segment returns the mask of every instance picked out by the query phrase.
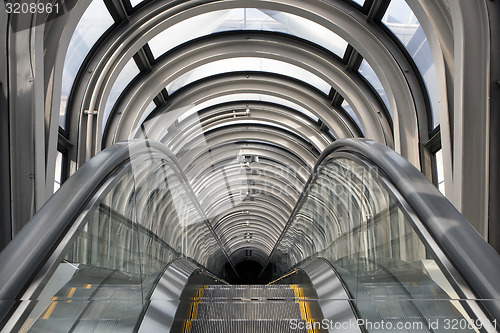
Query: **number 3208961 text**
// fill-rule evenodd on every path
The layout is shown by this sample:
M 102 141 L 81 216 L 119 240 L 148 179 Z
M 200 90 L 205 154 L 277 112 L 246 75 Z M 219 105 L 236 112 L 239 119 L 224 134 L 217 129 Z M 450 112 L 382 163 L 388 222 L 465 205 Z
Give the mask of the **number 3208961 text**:
M 9 14 L 29 14 L 27 13 L 36 14 L 34 13 L 44 14 L 42 13 L 50 14 L 54 12 L 59 14 L 59 8 L 60 8 L 58 3 L 52 4 L 54 3 L 17 3 L 5 2 L 6 12 Z

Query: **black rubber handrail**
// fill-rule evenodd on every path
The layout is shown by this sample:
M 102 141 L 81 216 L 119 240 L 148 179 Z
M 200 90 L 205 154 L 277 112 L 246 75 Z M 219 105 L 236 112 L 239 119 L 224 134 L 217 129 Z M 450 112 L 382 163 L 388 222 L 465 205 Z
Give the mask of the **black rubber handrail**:
M 379 168 L 406 201 L 451 263 L 478 298 L 493 318 L 500 320 L 500 256 L 476 231 L 471 225 L 458 211 L 421 172 L 393 150 L 375 141 L 364 139 L 344 139 L 334 142 L 323 151 L 283 232 L 270 255 L 270 259 L 293 219 L 297 209 L 305 198 L 313 179 L 317 176 L 318 170 L 329 158 L 340 152 L 351 154 L 362 157 Z
M 3 322 L 13 305 L 19 300 L 26 288 L 32 281 L 41 266 L 48 258 L 55 247 L 70 228 L 87 204 L 103 184 L 114 175 L 116 170 L 135 157 L 147 154 L 159 154 L 169 159 L 191 192 L 193 201 L 229 262 L 226 252 L 214 232 L 199 205 L 173 153 L 164 145 L 159 142 L 148 140 L 132 140 L 132 141 L 116 144 L 102 151 L 87 162 L 71 176 L 0 253 L 0 322 Z

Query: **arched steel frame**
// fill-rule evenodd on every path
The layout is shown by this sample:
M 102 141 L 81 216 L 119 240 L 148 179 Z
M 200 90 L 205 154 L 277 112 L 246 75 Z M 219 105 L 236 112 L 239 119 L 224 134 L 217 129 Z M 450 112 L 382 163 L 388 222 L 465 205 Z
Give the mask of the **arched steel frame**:
M 318 151 L 322 151 L 329 143 L 333 142 L 333 138 L 324 131 L 319 123 L 311 119 L 302 113 L 288 107 L 272 103 L 247 101 L 249 102 L 239 102 L 219 104 L 214 106 L 200 111 L 188 117 L 174 126 L 167 128 L 168 133 L 159 139 L 175 152 L 182 148 L 186 141 L 190 141 L 202 133 L 213 128 L 219 128 L 228 124 L 251 123 L 259 122 L 284 128 L 310 141 Z
M 153 64 L 151 72 L 140 75 L 127 89 L 113 109 L 105 133 L 105 144 L 130 139 L 130 134 L 140 127 L 145 136 L 167 142 L 170 134 L 164 135 L 179 116 L 188 111 L 190 105 L 196 105 L 209 99 L 236 93 L 263 93 L 287 99 L 293 98 L 295 103 L 304 106 L 321 120 L 336 137 L 351 137 L 358 134 L 351 119 L 333 109 L 327 97 L 302 84 L 276 75 L 257 73 L 246 74 L 236 79 L 234 74 L 223 75 L 193 83 L 170 97 L 164 108 L 158 108 L 153 115 L 146 116 L 142 113 L 161 90 L 176 78 L 194 68 L 217 60 L 256 55 L 260 57 L 288 62 L 310 71 L 323 79 L 348 100 L 360 122 L 366 136 L 393 146 L 390 120 L 384 118 L 383 106 L 367 85 L 356 75 L 348 72 L 343 62 L 321 49 L 288 36 L 259 32 L 227 33 L 194 40 L 166 54 Z M 81 96 L 80 115 L 86 110 L 87 120 L 82 117 L 78 128 L 83 129 L 88 126 L 87 133 L 82 131 L 78 142 L 86 146 L 84 160 L 101 149 L 99 139 L 102 123 L 102 112 L 97 112 L 97 122 L 93 122 L 94 110 L 102 110 L 117 75 L 135 52 L 130 51 L 145 44 L 149 33 L 151 37 L 155 34 L 146 29 L 139 36 L 131 30 L 119 32 L 121 46 L 114 50 L 115 43 L 102 46 L 97 53 L 105 52 L 95 57 L 97 63 L 90 62 L 88 66 L 95 67 L 89 78 L 87 87 L 84 79 L 75 96 Z M 286 149 L 291 148 L 279 133 L 283 131 L 274 119 L 266 119 L 265 123 L 275 128 L 262 135 L 262 131 L 245 130 L 238 134 L 238 129 L 253 127 L 258 125 L 233 120 L 221 121 L 217 124 L 207 125 L 193 116 L 191 124 L 200 124 L 199 129 L 191 131 L 192 135 L 184 137 L 182 141 L 189 141 L 188 145 L 174 144 L 172 148 L 182 154 L 178 156 L 183 161 L 185 155 L 197 150 L 196 143 L 207 143 L 205 148 L 214 146 L 214 138 L 220 138 L 215 146 L 228 141 L 229 137 L 237 142 L 250 137 L 255 142 L 277 144 Z M 220 9 L 220 1 L 191 8 L 185 8 L 176 15 L 165 19 L 160 24 L 164 29 L 171 18 L 182 16 L 189 11 L 193 17 L 202 6 L 205 12 Z M 402 147 L 396 141 L 395 146 L 413 162 L 419 166 L 419 147 Z M 396 95 L 400 106 L 406 97 L 405 109 L 415 109 L 413 102 L 415 97 L 407 90 Z M 292 151 L 303 157 L 309 155 L 310 146 L 304 150 L 307 145 L 301 144 Z M 406 133 L 412 129 L 418 134 L 417 126 L 406 126 L 402 126 Z M 285 133 L 298 128 L 288 121 Z M 224 179 L 227 200 L 232 200 L 232 194 L 227 194 L 228 179 Z M 231 1 L 229 8 L 236 8 L 240 1 Z M 404 73 L 400 71 L 399 80 L 390 81 L 403 83 Z M 315 151 L 320 152 L 324 145 L 316 143 Z M 290 7 L 280 4 L 280 10 L 287 11 Z M 135 17 L 131 17 L 129 28 L 133 27 Z M 309 133 L 303 131 L 294 135 L 305 136 Z M 267 1 L 259 1 L 259 5 L 269 5 Z M 186 165 L 197 164 L 196 158 Z M 316 105 L 323 99 L 322 108 Z M 135 34 L 135 39 L 125 40 Z M 217 202 L 217 195 L 210 197 Z M 146 123 L 138 123 L 142 119 L 146 119 Z M 156 19 L 152 17 L 145 25 Z M 309 8 L 306 17 L 313 11 Z M 238 239 L 228 234 L 229 239 Z M 224 204 L 224 200 L 218 200 L 219 204 Z M 228 127 L 237 129 L 229 132 Z M 136 39 L 143 39 L 142 45 Z M 310 105 L 303 105 L 309 99 Z M 236 184 L 242 181 L 236 177 Z M 308 162 L 309 168 L 315 163 Z M 396 130 L 400 127 L 393 123 Z
M 383 107 L 375 95 L 361 78 L 349 72 L 341 61 L 336 59 L 333 55 L 294 38 L 265 32 L 239 32 L 237 33 L 225 33 L 202 38 L 187 44 L 160 58 L 152 68 L 152 72 L 144 75 L 136 80 L 115 108 L 111 117 L 119 116 L 119 123 L 114 131 L 115 126 L 111 126 L 111 134 L 115 136 L 112 142 L 122 140 L 140 126 L 139 120 L 145 118 L 142 114 L 153 98 L 167 85 L 181 75 L 204 64 L 219 60 L 256 55 L 260 58 L 279 60 L 292 64 L 309 71 L 321 78 L 348 99 L 360 122 L 366 136 L 392 146 L 392 135 L 388 119 L 384 116 Z M 317 116 L 326 120 L 325 124 L 332 126 L 332 121 L 326 116 L 337 113 L 329 106 L 327 112 Z M 271 74 L 255 73 L 261 77 L 268 76 Z M 169 101 L 167 105 L 172 105 L 176 101 Z M 319 113 L 324 107 L 315 112 Z M 322 95 L 318 91 L 315 95 Z
M 330 29 L 342 37 L 368 61 L 380 79 L 389 98 L 391 109 L 396 110 L 393 122 L 395 149 L 425 172 L 428 152 L 421 146 L 429 140 L 428 110 L 415 72 L 396 41 L 385 33 L 378 24 L 373 22 L 369 12 L 362 13 L 341 0 L 315 0 L 302 2 L 290 0 L 265 0 L 248 3 L 243 0 L 219 1 L 185 1 L 181 3 L 164 0 L 150 2 L 134 11 L 125 22 L 113 26 L 98 47 L 94 48 L 78 76 L 68 116 L 68 140 L 73 146 L 70 150 L 70 159 L 78 162 L 72 165 L 72 171 L 98 150 L 100 139 L 93 113 L 84 111 L 104 110 L 99 106 L 106 102 L 109 91 L 125 64 L 150 39 L 165 28 L 190 17 L 206 12 L 229 8 L 248 7 L 277 10 L 305 17 Z M 489 169 L 488 151 L 495 148 L 488 142 L 489 112 L 477 116 L 473 110 L 478 108 L 488 110 L 490 45 L 486 1 L 459 0 L 449 6 L 447 1 L 421 0 L 409 2 L 428 37 L 437 71 L 440 102 L 441 135 L 447 188 L 451 189 L 449 195 L 458 208 L 464 211 L 478 229 L 485 234 L 489 197 L 487 193 Z M 23 32 L 9 30 L 8 71 L 14 74 L 6 91 L 9 96 L 11 149 L 18 154 L 31 154 L 29 158 L 9 158 L 12 190 L 8 201 L 14 203 L 9 211 L 13 222 L 6 234 L 15 234 L 27 220 L 23 215 L 30 215 L 32 210 L 27 204 L 38 209 L 52 188 L 57 138 L 57 116 L 59 112 L 59 94 L 65 54 L 74 28 L 91 0 L 83 0 L 71 4 L 72 10 L 56 19 L 37 16 L 31 21 L 36 23 Z M 36 125 L 30 138 L 21 138 L 19 129 L 27 121 Z M 27 83 L 23 76 L 29 68 L 34 68 L 35 77 Z M 23 54 L 45 53 L 44 58 L 16 57 Z M 36 181 L 25 181 L 22 175 L 30 173 Z M 15 30 L 18 23 L 2 19 Z M 350 102 L 351 91 L 346 91 L 344 97 Z M 480 58 L 484 61 L 477 61 L 476 50 L 481 50 Z M 469 124 L 478 131 L 465 131 Z M 35 200 L 26 200 L 35 192 Z M 44 111 L 34 105 L 44 105 Z M 340 61 L 333 56 L 330 61 Z M 349 81 L 354 76 L 349 72 Z
M 302 16 L 321 24 L 330 29 L 345 39 L 366 58 L 379 76 L 390 99 L 392 109 L 407 111 L 398 115 L 399 119 L 394 119 L 395 148 L 416 165 L 419 166 L 418 144 L 406 144 L 407 138 L 419 138 L 418 133 L 415 103 L 424 98 L 419 95 L 420 88 L 411 86 L 412 80 L 408 78 L 411 74 L 411 66 L 405 66 L 408 61 L 389 37 L 382 42 L 380 36 L 374 38 L 374 27 L 368 26 L 362 14 L 357 18 L 348 5 L 339 1 L 331 1 L 327 3 L 317 2 L 275 1 L 258 1 L 249 4 L 252 6 L 258 8 L 278 10 Z M 104 101 L 119 72 L 130 58 L 150 39 L 160 31 L 186 18 L 205 12 L 231 8 L 249 7 L 245 0 L 205 2 L 193 1 L 185 2 L 178 6 L 170 7 L 162 2 L 153 2 L 143 7 L 131 16 L 127 25 L 120 26 L 101 48 L 89 65 L 94 69 L 89 78 L 80 86 L 89 88 L 86 92 L 77 94 L 83 102 L 77 112 L 81 113 L 85 110 L 98 110 Z M 422 107 L 419 116 L 420 123 L 426 123 L 427 110 Z M 85 122 L 73 124 L 78 128 L 85 128 Z M 400 121 L 404 130 L 404 137 L 399 134 Z M 93 126 L 93 122 L 89 121 L 89 125 Z M 402 71 L 402 67 L 408 72 Z M 93 117 L 90 113 L 89 118 Z
M 311 169 L 293 153 L 277 146 L 271 146 L 264 143 L 259 143 L 253 142 L 247 143 L 246 142 L 223 145 L 216 147 L 212 147 L 205 155 L 201 156 L 197 159 L 198 163 L 195 165 L 187 166 L 186 171 L 186 177 L 191 180 L 194 189 L 196 189 L 198 183 L 203 183 L 205 174 L 211 166 L 227 160 L 233 159 L 240 154 L 243 156 L 258 156 L 266 159 L 266 163 L 280 170 L 280 174 L 285 175 L 293 170 L 293 178 L 301 184 L 305 184 L 310 175 Z
M 354 137 L 359 135 L 359 131 L 350 117 L 344 112 L 340 113 L 334 112 L 327 97 L 315 89 L 309 86 L 282 76 L 268 74 L 248 72 L 244 73 L 233 73 L 218 75 L 188 86 L 172 95 L 168 104 L 155 110 L 146 121 L 141 124 L 132 124 L 134 118 L 139 119 L 131 115 L 125 116 L 125 112 L 120 119 L 113 118 L 114 123 L 110 124 L 109 134 L 119 135 L 120 137 L 112 138 L 108 136 L 106 140 L 107 144 L 129 139 L 129 134 L 134 132 L 133 127 L 139 129 L 148 136 L 163 140 L 159 135 L 176 122 L 178 117 L 203 102 L 208 102 L 212 99 L 240 94 L 262 94 L 282 98 L 299 105 L 318 117 L 332 132 L 335 137 Z M 119 120 L 123 119 L 121 125 Z

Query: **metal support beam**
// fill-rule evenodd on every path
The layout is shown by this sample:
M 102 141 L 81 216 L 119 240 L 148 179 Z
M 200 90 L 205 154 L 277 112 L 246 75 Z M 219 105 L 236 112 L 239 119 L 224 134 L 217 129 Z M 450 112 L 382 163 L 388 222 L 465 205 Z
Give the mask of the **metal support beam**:
M 147 44 L 142 48 L 133 56 L 134 60 L 138 67 L 141 72 L 146 72 L 151 71 L 153 61 L 153 56 L 150 49 L 148 44 Z
M 104 2 L 113 19 L 117 22 L 127 21 L 129 16 L 124 4 L 122 0 L 104 0 Z
M 380 21 L 383 17 L 390 3 L 390 0 L 372 0 L 368 13 L 368 19 L 374 21 Z
M 363 59 L 363 57 L 351 46 L 349 46 L 347 50 L 345 55 L 346 65 L 347 69 L 352 71 L 354 72 L 358 71 L 360 66 Z
M 12 238 L 11 211 L 11 190 L 10 155 L 9 149 L 10 145 L 9 118 L 8 91 L 8 52 L 7 41 L 9 20 L 5 11 L 0 8 L 0 185 L 0 213 L 0 252 Z
M 490 117 L 489 157 L 489 166 L 490 172 L 489 177 L 489 190 L 488 217 L 488 240 L 495 250 L 500 253 L 500 173 L 496 171 L 500 165 L 500 111 L 500 80 L 500 65 L 497 60 L 500 56 L 500 1 L 488 1 L 488 10 L 491 37 L 490 60 L 491 71 L 490 82 L 490 110 L 492 110 Z

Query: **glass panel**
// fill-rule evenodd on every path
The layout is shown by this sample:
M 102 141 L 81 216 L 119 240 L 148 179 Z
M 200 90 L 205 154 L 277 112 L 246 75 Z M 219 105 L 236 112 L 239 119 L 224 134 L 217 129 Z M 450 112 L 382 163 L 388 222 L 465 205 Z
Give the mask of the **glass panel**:
M 341 105 L 341 106 L 349 115 L 354 121 L 357 125 L 359 129 L 363 132 L 363 129 L 357 116 L 348 102 L 344 98 L 344 100 Z
M 130 0 L 130 2 L 132 6 L 133 7 L 134 7 L 143 2 L 145 0 Z
M 437 84 L 437 76 L 431 50 L 426 36 L 418 20 L 408 5 L 404 0 L 392 0 L 382 21 L 398 38 L 406 48 L 408 52 L 413 59 L 424 81 L 428 93 L 431 106 L 433 129 L 439 124 L 439 114 Z
M 332 31 L 321 25 L 303 17 L 287 13 L 270 10 L 260 10 L 284 26 L 286 30 L 283 32 L 305 39 L 321 46 L 329 50 L 341 58 L 342 59 L 347 48 L 348 44 L 344 39 Z
M 385 91 L 378 77 L 373 70 L 366 60 L 363 60 L 361 64 L 359 69 L 359 73 L 367 80 L 378 93 L 385 105 L 391 116 L 392 116 L 392 111 Z
M 443 273 L 431 249 L 419 238 L 406 214 L 381 182 L 377 168 L 348 158 L 330 156 L 319 169 L 319 174 L 310 187 L 304 202 L 294 217 L 270 260 L 271 270 L 275 272 L 275 279 L 301 262 L 319 257 L 328 260 L 343 279 L 359 315 L 365 322 L 364 328 L 369 332 L 378 332 L 379 327 L 373 327 L 368 324 L 397 323 L 426 325 L 430 322 L 448 320 L 471 320 L 458 301 L 459 297 L 451 283 Z M 476 330 L 464 328 L 463 332 L 473 332 Z
M 198 67 L 182 75 L 170 83 L 166 88 L 169 94 L 172 94 L 180 88 L 202 78 L 218 74 L 237 71 L 257 71 L 275 73 L 288 76 L 300 80 L 317 88 L 325 94 L 328 94 L 331 88 L 329 84 L 316 75 L 300 67 L 284 62 L 272 59 L 267 59 L 248 57 L 242 57 L 215 61 Z
M 132 80 L 136 75 L 140 73 L 139 69 L 132 57 L 125 66 L 119 75 L 114 84 L 111 90 L 106 103 L 103 117 L 102 130 L 103 134 L 105 127 L 111 111 L 115 103 L 120 95 L 126 87 Z
M 361 6 L 363 6 L 365 2 L 365 0 L 354 0 L 352 1 L 360 5 Z
M 55 165 L 55 169 L 54 188 L 54 193 L 60 188 L 62 180 L 62 172 L 63 164 L 62 166 L 63 160 L 63 155 L 61 152 L 57 151 L 57 153 Z
M 341 57 L 343 56 L 347 47 L 347 42 L 333 32 L 321 25 L 301 17 L 291 14 L 270 10 L 263 10 L 252 8 L 241 8 L 237 9 L 223 10 L 203 14 L 187 19 L 168 28 L 150 40 L 149 44 L 155 58 L 177 46 L 187 41 L 216 32 L 238 30 L 256 30 L 280 32 L 290 34 L 308 40 L 321 46 Z
M 205 216 L 194 203 L 194 196 L 174 167 L 173 160 L 163 159 L 148 153 L 140 156 L 132 154 L 132 159 L 119 170 L 116 182 L 105 196 L 97 201 L 97 206 L 82 212 L 80 225 L 69 231 L 70 235 L 58 245 L 59 259 L 55 261 L 47 279 L 40 287 L 36 301 L 28 309 L 22 331 L 43 332 L 97 331 L 132 332 L 149 300 L 149 295 L 166 266 L 176 258 L 187 257 L 212 270 L 221 271 L 227 261 L 207 225 Z
M 439 151 L 435 153 L 435 157 L 437 176 L 437 185 L 441 193 L 444 195 L 446 194 L 445 188 L 444 175 L 444 169 L 443 162 L 442 149 L 439 150 Z
M 66 124 L 66 113 L 68 98 L 79 69 L 88 53 L 95 43 L 101 36 L 114 22 L 102 0 L 93 0 L 81 18 L 71 39 L 65 59 L 63 71 L 61 96 L 61 100 L 59 122 L 60 126 L 64 129 Z

